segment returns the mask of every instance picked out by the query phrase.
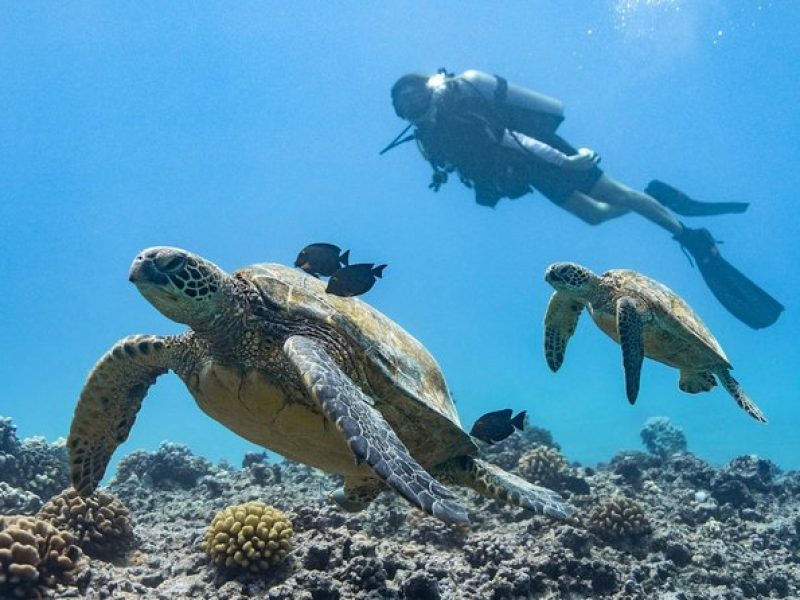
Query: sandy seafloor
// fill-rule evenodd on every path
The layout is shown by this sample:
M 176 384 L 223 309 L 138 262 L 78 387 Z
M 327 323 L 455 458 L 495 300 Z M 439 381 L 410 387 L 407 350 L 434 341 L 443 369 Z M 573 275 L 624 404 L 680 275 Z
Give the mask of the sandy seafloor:
M 135 523 L 135 545 L 125 556 L 109 562 L 93 557 L 71 585 L 46 592 L 59 598 L 217 598 L 229 600 L 244 598 L 333 600 L 355 598 L 462 599 L 575 598 L 674 599 L 800 597 L 800 472 L 782 473 L 766 459 L 745 455 L 718 469 L 689 452 L 670 453 L 670 439 L 641 450 L 623 452 L 596 466 L 572 464 L 559 472 L 542 463 L 538 468 L 576 509 L 575 517 L 564 523 L 480 497 L 472 491 L 456 489 L 473 521 L 468 529 L 448 526 L 413 509 L 395 494 L 384 493 L 363 513 L 347 513 L 325 501 L 324 493 L 339 485 L 337 478 L 296 463 L 270 461 L 260 455 L 248 455 L 241 465 L 214 465 L 178 445 L 165 444 L 156 452 L 138 451 L 123 459 L 117 477 L 107 488 L 129 508 Z M 279 508 L 291 519 L 295 532 L 292 552 L 278 565 L 259 575 L 219 570 L 200 546 L 209 523 L 218 509 L 256 499 Z M 546 431 L 533 428 L 485 451 L 488 459 L 512 470 L 525 451 L 557 444 Z M 642 509 L 635 527 L 620 518 L 608 529 L 590 515 L 595 508 L 620 496 L 632 500 Z M 34 513 L 45 498 L 33 499 L 34 493 L 0 483 L 0 512 Z M 48 470 L 55 480 L 66 475 L 57 465 Z M 51 444 L 50 463 L 64 451 Z

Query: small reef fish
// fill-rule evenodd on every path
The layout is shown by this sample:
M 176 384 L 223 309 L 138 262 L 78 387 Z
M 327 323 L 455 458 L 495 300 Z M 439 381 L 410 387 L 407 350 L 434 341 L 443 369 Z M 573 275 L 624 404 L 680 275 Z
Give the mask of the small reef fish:
M 526 416 L 526 411 L 522 411 L 512 418 L 512 408 L 487 413 L 476 420 L 470 432 L 470 435 L 482 441 L 492 444 L 503 440 L 510 436 L 515 430 L 523 430 Z
M 296 259 L 294 266 L 299 268 L 307 273 L 316 277 L 321 276 L 330 276 L 342 267 L 348 265 L 349 257 L 349 250 L 342 253 L 340 248 L 334 244 L 324 243 L 315 243 L 307 246 L 301 250 Z
M 370 290 L 376 282 L 376 278 L 381 278 L 383 270 L 388 266 L 384 264 L 376 266 L 372 263 L 362 263 L 348 266 L 347 266 L 335 272 L 330 278 L 325 292 L 344 297 L 349 297 L 363 294 Z

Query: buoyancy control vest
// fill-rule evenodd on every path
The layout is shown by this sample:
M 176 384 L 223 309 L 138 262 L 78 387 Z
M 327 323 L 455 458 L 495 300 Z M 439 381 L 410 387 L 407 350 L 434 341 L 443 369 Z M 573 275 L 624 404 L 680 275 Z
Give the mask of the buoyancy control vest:
M 508 82 L 504 78 L 477 70 L 471 69 L 457 76 L 478 92 L 487 101 L 493 103 L 502 116 L 507 128 L 537 139 L 541 139 L 554 135 L 558 127 L 564 119 L 564 107 L 560 100 L 522 87 Z
M 492 75 L 476 70 L 467 70 L 455 78 L 477 93 L 486 101 L 490 103 L 499 118 L 508 130 L 518 132 L 543 142 L 565 154 L 573 156 L 578 150 L 555 132 L 565 119 L 563 102 L 555 98 L 508 82 L 500 76 Z

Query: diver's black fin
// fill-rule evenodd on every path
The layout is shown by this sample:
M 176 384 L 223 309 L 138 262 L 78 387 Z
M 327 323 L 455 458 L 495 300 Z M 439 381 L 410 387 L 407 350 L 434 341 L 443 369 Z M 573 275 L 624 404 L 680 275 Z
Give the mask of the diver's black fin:
M 349 249 L 344 252 L 343 252 L 339 258 L 340 263 L 344 265 L 345 267 L 350 265 L 349 264 L 349 255 L 350 251 Z
M 523 431 L 524 427 L 526 415 L 526 411 L 523 410 L 511 420 L 511 424 L 518 430 Z
M 703 202 L 693 199 L 679 190 L 659 180 L 652 180 L 645 189 L 645 193 L 656 199 L 660 203 L 677 214 L 685 216 L 709 216 L 745 212 L 750 204 L 742 202 Z
M 722 257 L 714 240 L 707 229 L 684 228 L 684 232 L 674 237 L 693 256 L 704 279 L 709 288 L 718 300 L 730 313 L 753 329 L 759 329 L 772 325 L 778 318 L 784 309 L 783 305 L 742 273 Z
M 372 271 L 373 275 L 377 278 L 382 278 L 383 270 L 389 265 L 385 264 L 381 264 L 373 268 Z

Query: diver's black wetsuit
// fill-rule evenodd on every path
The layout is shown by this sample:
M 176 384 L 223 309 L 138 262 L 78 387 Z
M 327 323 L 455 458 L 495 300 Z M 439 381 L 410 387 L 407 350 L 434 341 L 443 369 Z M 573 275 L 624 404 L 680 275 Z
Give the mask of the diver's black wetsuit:
M 431 117 L 418 123 L 415 135 L 421 151 L 430 162 L 441 180 L 441 173 L 457 171 L 463 183 L 475 189 L 477 203 L 493 207 L 502 197 L 517 198 L 535 189 L 557 204 L 561 204 L 575 191 L 588 193 L 602 175 L 602 170 L 595 166 L 586 170 L 571 170 L 547 161 L 520 145 L 508 144 L 502 104 L 494 103 L 487 100 L 467 82 L 457 78 L 448 80 L 434 95 Z M 556 134 L 544 130 L 536 137 L 539 141 L 566 155 L 573 155 L 578 151 Z

